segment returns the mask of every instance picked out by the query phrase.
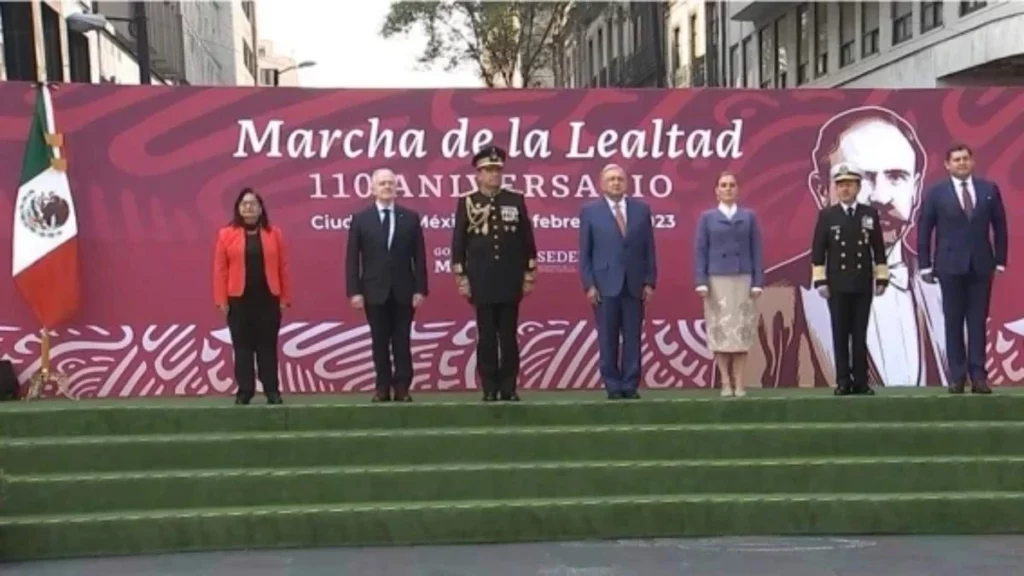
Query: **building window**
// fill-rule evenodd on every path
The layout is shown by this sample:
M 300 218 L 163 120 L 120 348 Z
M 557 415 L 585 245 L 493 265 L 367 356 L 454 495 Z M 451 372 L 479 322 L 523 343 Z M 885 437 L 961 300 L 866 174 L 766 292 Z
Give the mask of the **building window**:
M 616 45 L 618 48 L 618 55 L 623 58 L 627 52 L 624 41 L 624 35 L 623 26 L 619 25 L 618 20 L 616 20 L 614 29 L 614 33 L 616 41 Z
M 708 20 L 707 24 L 709 41 L 708 44 L 713 47 L 719 45 L 719 39 L 720 25 L 718 13 L 719 7 L 717 2 L 706 2 L 705 13 Z
M 690 85 L 699 87 L 708 85 L 706 71 L 707 63 L 704 55 L 697 57 L 698 33 L 698 19 L 696 14 L 690 14 L 689 19 L 689 34 L 688 43 L 690 74 Z M 709 53 L 709 50 L 705 50 L 705 55 Z
M 758 31 L 758 36 L 760 51 L 759 67 L 760 77 L 760 87 L 763 89 L 771 88 L 774 84 L 774 75 L 776 55 L 774 43 L 774 30 L 766 26 Z
M 861 5 L 862 9 L 861 15 L 862 19 L 862 57 L 866 57 L 877 53 L 879 49 L 880 9 L 880 3 L 873 1 L 865 2 Z
M 265 86 L 276 86 L 276 70 L 270 69 L 261 69 L 260 72 L 261 80 L 261 84 Z
M 912 3 L 908 1 L 898 1 L 890 4 L 891 8 L 893 31 L 892 33 L 894 45 L 908 40 L 913 36 L 912 17 L 913 14 Z
M 989 3 L 985 1 L 961 1 L 959 4 L 959 13 L 961 17 L 976 11 L 986 6 Z
M 821 77 L 827 75 L 828 71 L 828 19 L 827 15 L 828 5 L 817 1 L 814 5 L 815 29 L 814 45 L 816 65 L 815 70 L 816 77 Z
M 605 33 L 607 38 L 608 52 L 608 57 L 607 59 L 609 63 L 616 57 L 618 51 L 622 48 L 616 44 L 611 21 L 610 18 L 605 25 Z
M 70 82 L 87 83 L 91 83 L 91 68 L 89 42 L 85 34 L 73 31 L 69 29 L 67 32 L 70 75 Z
M 725 63 L 721 61 L 719 54 L 724 54 L 724 50 L 718 48 L 721 44 L 720 35 L 720 24 L 719 11 L 725 7 L 716 2 L 705 2 L 706 32 L 708 40 L 707 44 L 709 48 L 705 50 L 707 77 L 707 86 L 727 86 L 727 82 L 723 81 Z
M 740 61 L 739 46 L 735 44 L 730 47 L 729 64 L 729 77 L 730 79 L 729 86 L 734 88 L 742 86 L 743 80 L 742 67 Z
M 856 42 L 855 33 L 855 11 L 856 5 L 852 2 L 840 2 L 839 7 L 840 45 L 840 68 L 850 65 L 855 61 L 854 47 Z
M 47 4 L 43 3 L 41 7 L 43 42 L 43 46 L 45 58 L 46 80 L 53 82 L 64 82 L 63 69 L 63 56 L 61 45 L 59 18 L 56 11 Z
M 249 72 L 251 76 L 254 80 L 257 79 L 257 68 L 255 55 L 247 40 L 243 39 L 243 60 L 245 67 Z
M 757 85 L 756 80 L 757 67 L 756 66 L 756 49 L 754 44 L 752 35 L 748 35 L 743 41 L 743 61 L 742 65 L 744 74 L 744 81 L 742 86 L 746 88 L 752 88 Z
M 641 21 L 638 13 L 633 19 L 633 43 L 634 51 L 638 51 L 641 44 L 641 38 L 640 34 L 641 30 Z
M 595 70 L 595 74 L 598 78 L 598 86 L 607 86 L 604 70 L 606 63 L 605 55 L 606 51 L 603 28 L 598 29 L 597 40 L 598 38 L 598 51 L 595 60 L 596 67 Z
M 594 42 L 591 37 L 588 41 L 588 53 L 587 51 L 589 62 L 587 77 L 588 76 L 592 79 L 588 85 L 588 87 L 596 87 L 596 78 L 598 69 L 597 64 L 598 60 L 596 54 L 594 46 Z
M 698 34 L 698 19 L 696 14 L 691 14 L 689 18 L 689 36 L 688 41 L 689 57 L 689 61 L 692 62 L 697 58 Z
M 941 1 L 935 1 L 921 2 L 921 32 L 924 33 L 939 27 L 943 25 L 943 2 Z
M 788 79 L 788 56 L 785 39 L 792 37 L 789 28 L 789 20 L 787 16 L 781 16 L 775 20 L 773 28 L 773 41 L 776 48 L 776 58 L 774 64 L 775 69 L 774 72 L 776 80 L 774 88 L 786 88 Z
M 805 3 L 798 6 L 797 11 L 797 42 L 796 46 L 798 63 L 796 85 L 802 85 L 809 81 L 810 33 L 810 12 L 808 4 Z
M 0 2 L 0 19 L 2 19 L 2 58 L 6 71 L 6 79 L 12 81 L 33 81 L 37 80 L 34 26 L 32 22 L 31 4 L 27 2 Z
M 241 3 L 243 12 L 251 25 L 256 20 L 254 5 L 251 0 L 246 0 Z
M 673 40 L 672 40 L 670 56 L 673 73 L 677 73 L 681 65 L 681 58 L 680 54 L 681 46 L 681 27 L 677 26 L 673 30 Z

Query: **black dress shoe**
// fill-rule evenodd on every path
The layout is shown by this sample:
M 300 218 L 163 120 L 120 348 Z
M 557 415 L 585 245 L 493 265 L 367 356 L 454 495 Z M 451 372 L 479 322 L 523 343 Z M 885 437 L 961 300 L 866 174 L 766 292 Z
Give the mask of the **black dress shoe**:
M 483 394 L 483 399 L 481 399 L 485 402 L 494 402 L 498 400 L 498 397 L 496 393 L 488 392 Z
M 964 394 L 965 382 L 960 382 L 958 383 L 950 383 L 949 385 L 948 392 L 951 394 Z
M 851 393 L 850 389 L 845 386 L 837 386 L 834 390 L 834 396 L 841 396 L 850 395 Z
M 267 396 L 267 403 L 270 405 L 283 405 L 283 400 L 280 394 L 273 394 Z
M 514 392 L 510 394 L 502 394 L 499 398 L 503 401 L 507 401 L 518 402 L 521 400 L 517 393 Z
M 641 398 L 638 392 L 634 391 L 632 392 L 626 393 L 623 397 L 627 399 L 635 400 L 639 400 Z
M 251 399 L 250 398 L 242 397 L 236 397 L 235 401 L 235 405 L 246 405 L 250 404 Z
M 622 393 L 616 392 L 608 392 L 607 395 L 607 399 L 610 400 L 617 400 L 624 399 L 624 397 Z
M 980 394 L 985 395 L 992 394 L 992 389 L 984 382 L 980 382 L 976 384 L 972 383 L 971 390 L 971 394 Z
M 392 401 L 389 395 L 381 394 L 375 394 L 372 398 L 372 403 L 384 403 Z
M 396 394 L 394 398 L 394 402 L 404 402 L 402 403 L 412 402 L 412 397 L 407 393 L 402 394 Z
M 871 396 L 875 395 L 875 391 L 869 386 L 861 387 L 854 390 L 853 393 L 855 395 L 864 395 Z

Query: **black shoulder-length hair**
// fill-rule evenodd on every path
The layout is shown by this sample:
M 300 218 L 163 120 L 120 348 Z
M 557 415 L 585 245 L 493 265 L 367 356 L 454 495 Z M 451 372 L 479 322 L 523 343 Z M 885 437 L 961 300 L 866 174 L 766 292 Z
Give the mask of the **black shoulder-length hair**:
M 251 194 L 255 197 L 261 209 L 260 215 L 257 223 L 262 229 L 270 230 L 270 223 L 265 204 L 263 198 L 250 187 L 244 187 L 237 197 L 233 205 L 233 212 L 230 225 L 238 227 L 244 227 L 245 223 L 240 214 L 240 205 L 243 199 L 246 195 Z

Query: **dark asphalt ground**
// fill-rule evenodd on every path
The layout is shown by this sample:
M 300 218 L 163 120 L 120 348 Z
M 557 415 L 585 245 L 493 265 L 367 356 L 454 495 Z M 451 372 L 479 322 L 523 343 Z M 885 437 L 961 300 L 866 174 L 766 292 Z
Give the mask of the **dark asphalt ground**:
M 229 552 L 42 562 L 0 565 L 0 574 L 15 576 L 460 576 L 835 576 L 1017 576 L 1024 573 L 1024 535 L 1020 536 L 944 537 L 731 538 L 496 545 Z

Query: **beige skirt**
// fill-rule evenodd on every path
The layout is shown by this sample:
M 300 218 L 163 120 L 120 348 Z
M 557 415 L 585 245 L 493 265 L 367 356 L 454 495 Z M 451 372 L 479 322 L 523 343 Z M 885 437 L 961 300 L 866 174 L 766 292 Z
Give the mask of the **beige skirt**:
M 756 303 L 751 297 L 751 276 L 746 275 L 709 276 L 709 293 L 704 299 L 704 307 L 705 329 L 708 347 L 712 352 L 731 353 L 747 352 L 752 347 L 756 335 L 757 315 Z

